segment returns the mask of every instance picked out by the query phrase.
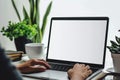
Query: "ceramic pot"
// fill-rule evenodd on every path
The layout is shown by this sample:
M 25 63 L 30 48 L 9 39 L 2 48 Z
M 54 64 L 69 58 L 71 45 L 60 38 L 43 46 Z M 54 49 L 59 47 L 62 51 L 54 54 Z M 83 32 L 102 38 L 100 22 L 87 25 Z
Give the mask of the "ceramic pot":
M 115 72 L 120 73 L 120 54 L 118 54 L 112 53 L 111 56 L 113 61 L 113 65 Z
M 25 44 L 28 43 L 32 43 L 32 41 L 28 39 L 27 38 L 22 36 L 22 37 L 15 38 L 14 41 L 16 48 L 17 51 L 24 51 L 22 52 L 26 53 L 25 50 Z

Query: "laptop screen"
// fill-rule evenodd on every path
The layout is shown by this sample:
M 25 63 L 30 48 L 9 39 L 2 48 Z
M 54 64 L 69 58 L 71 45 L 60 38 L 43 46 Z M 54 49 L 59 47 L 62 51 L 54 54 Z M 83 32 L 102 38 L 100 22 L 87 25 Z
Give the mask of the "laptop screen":
M 104 62 L 105 57 L 106 41 L 108 26 L 108 18 L 106 17 L 81 17 L 75 18 L 71 17 L 63 18 L 58 17 L 57 19 L 56 17 L 51 19 L 51 23 L 49 39 L 47 55 L 47 59 L 56 60 L 68 61 L 85 63 L 96 64 L 102 65 Z

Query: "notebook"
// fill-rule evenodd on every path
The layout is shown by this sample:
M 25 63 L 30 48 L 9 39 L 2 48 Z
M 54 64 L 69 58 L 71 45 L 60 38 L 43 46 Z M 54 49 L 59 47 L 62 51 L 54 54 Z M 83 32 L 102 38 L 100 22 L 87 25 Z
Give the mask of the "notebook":
M 46 61 L 52 66 L 51 70 L 48 70 L 44 72 L 32 74 L 32 76 L 47 78 L 47 80 L 66 80 L 68 79 L 67 72 L 68 69 L 72 68 L 75 63 L 86 64 L 84 65 L 89 65 L 93 71 L 93 74 L 95 75 L 91 75 L 88 79 L 89 80 L 98 73 L 104 68 L 105 61 L 106 43 L 107 39 L 108 27 L 109 18 L 107 17 L 55 17 L 51 18 L 50 30 L 49 35 L 49 39 L 47 53 Z

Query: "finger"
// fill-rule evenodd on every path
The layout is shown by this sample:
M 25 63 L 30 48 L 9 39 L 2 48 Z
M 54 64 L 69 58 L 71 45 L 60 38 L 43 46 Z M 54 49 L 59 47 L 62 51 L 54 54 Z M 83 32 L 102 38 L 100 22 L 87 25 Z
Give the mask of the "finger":
M 67 73 L 68 73 L 68 77 L 71 78 L 72 73 L 73 69 L 69 69 Z
M 33 59 L 33 61 L 43 61 L 47 63 L 44 59 Z
M 79 64 L 80 66 L 85 67 L 85 64 Z
M 89 70 L 84 73 L 84 77 L 88 77 L 92 72 L 93 71 Z
M 88 73 L 91 74 L 92 74 L 92 70 L 89 70 Z
M 72 72 L 74 70 L 70 69 L 67 71 L 68 74 Z
M 77 68 L 79 65 L 80 64 L 76 63 L 73 68 Z
M 40 61 L 36 60 L 31 64 L 36 65 L 42 65 L 46 67 L 46 68 L 50 68 L 50 65 L 45 61 Z
M 30 67 L 33 73 L 34 72 L 42 72 L 46 70 L 46 67 L 42 66 L 30 66 Z
M 37 59 L 38 61 L 42 61 L 48 64 L 49 66 L 50 67 L 51 67 L 48 63 L 48 62 L 43 59 Z
M 38 61 L 42 61 L 46 63 L 49 63 L 43 59 L 35 59 Z
M 88 69 L 90 69 L 90 66 L 88 65 L 85 67 Z
M 46 61 L 43 59 L 36 59 L 40 61 Z

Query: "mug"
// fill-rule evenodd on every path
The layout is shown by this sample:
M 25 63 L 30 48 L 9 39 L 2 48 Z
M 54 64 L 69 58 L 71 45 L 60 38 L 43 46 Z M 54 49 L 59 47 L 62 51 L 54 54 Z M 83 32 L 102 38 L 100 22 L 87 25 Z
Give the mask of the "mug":
M 25 44 L 25 49 L 27 54 L 30 59 L 33 58 L 42 58 L 44 51 L 44 44 L 40 43 L 29 43 Z

